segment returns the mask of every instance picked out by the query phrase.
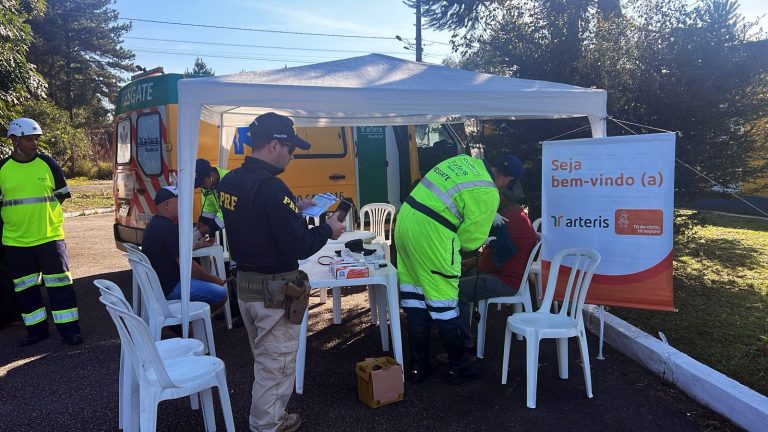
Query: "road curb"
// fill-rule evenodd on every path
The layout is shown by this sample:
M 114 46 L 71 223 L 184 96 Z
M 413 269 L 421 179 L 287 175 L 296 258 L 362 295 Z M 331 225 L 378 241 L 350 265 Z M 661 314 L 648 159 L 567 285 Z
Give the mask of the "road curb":
M 98 209 L 90 209 L 81 211 L 69 212 L 64 213 L 64 217 L 67 218 L 93 215 L 109 213 L 115 210 L 112 208 L 100 208 Z
M 604 341 L 667 381 L 675 385 L 700 403 L 728 418 L 732 422 L 749 431 L 765 430 L 768 420 L 768 398 L 715 370 L 699 362 L 682 352 L 605 311 Z M 585 305 L 584 310 L 585 325 L 595 334 L 599 334 L 600 319 L 598 306 Z

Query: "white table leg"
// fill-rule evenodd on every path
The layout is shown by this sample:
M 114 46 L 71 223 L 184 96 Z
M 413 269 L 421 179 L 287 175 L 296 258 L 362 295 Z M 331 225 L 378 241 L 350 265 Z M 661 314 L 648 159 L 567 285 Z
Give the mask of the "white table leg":
M 387 286 L 386 288 L 390 327 L 392 338 L 393 349 L 396 361 L 401 365 L 404 365 L 403 360 L 403 353 L 400 323 L 399 302 L 399 290 L 397 278 L 397 274 L 394 271 L 387 276 Z
M 386 317 L 387 304 L 385 299 L 387 286 L 379 285 L 368 285 L 368 291 L 374 293 L 376 304 L 372 305 L 372 307 L 377 309 L 378 313 L 378 317 Z M 386 320 L 379 325 L 381 337 L 382 349 L 384 351 L 389 351 L 389 330 L 386 324 Z
M 332 288 L 333 312 L 333 323 L 338 325 L 342 323 L 341 312 L 341 287 L 337 286 Z
M 306 349 L 307 330 L 308 318 L 308 310 L 306 310 L 304 316 L 300 329 L 299 344 L 296 356 L 295 371 L 295 390 L 297 394 L 303 394 L 304 372 L 305 367 Z

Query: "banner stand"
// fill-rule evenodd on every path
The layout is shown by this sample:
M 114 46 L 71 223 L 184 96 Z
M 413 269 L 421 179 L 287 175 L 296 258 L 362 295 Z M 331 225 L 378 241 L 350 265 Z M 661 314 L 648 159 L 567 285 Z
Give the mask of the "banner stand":
M 605 307 L 601 305 L 599 311 L 600 322 L 599 333 L 599 350 L 598 354 L 596 358 L 600 360 L 604 360 L 603 352 L 604 332 L 605 308 Z

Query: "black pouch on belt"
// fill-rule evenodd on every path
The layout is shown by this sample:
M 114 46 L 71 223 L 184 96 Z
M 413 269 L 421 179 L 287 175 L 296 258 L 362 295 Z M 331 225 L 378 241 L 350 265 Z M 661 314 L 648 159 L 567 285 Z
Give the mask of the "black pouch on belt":
M 291 324 L 299 325 L 302 323 L 305 312 L 307 310 L 310 293 L 310 288 L 307 275 L 302 271 L 300 271 L 295 283 L 286 282 L 285 311 L 285 316 Z

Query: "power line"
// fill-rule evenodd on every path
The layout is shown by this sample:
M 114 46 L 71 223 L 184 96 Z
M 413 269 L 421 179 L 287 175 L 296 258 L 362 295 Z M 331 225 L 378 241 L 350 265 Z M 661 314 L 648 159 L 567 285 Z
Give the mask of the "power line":
M 232 30 L 258 32 L 284 34 L 332 37 L 368 39 L 392 40 L 396 39 L 393 37 L 357 35 L 318 33 L 262 29 L 254 28 L 236 27 L 190 23 L 167 21 L 143 19 L 126 17 L 120 17 L 117 19 L 132 21 L 162 24 L 184 26 L 208 28 Z
M 202 54 L 189 52 L 143 49 L 132 49 L 132 51 L 137 52 L 160 54 L 178 55 L 187 56 L 201 56 L 217 58 L 237 59 L 242 60 L 264 61 L 268 61 L 284 63 L 299 63 L 306 64 L 317 63 L 313 61 L 307 61 L 291 60 L 271 58 L 266 58 L 242 56 L 234 56 L 215 54 Z
M 193 49 L 189 49 L 166 47 L 152 47 L 138 46 L 134 48 L 132 47 L 125 47 L 128 49 L 141 52 L 148 52 L 148 50 L 162 50 L 168 52 L 176 52 L 181 54 L 185 54 L 209 57 L 219 55 L 253 56 L 267 55 L 266 56 L 290 59 L 317 59 L 326 60 L 330 57 L 327 55 L 313 55 L 303 54 L 293 55 L 267 54 L 252 52 L 224 51 L 226 52 L 216 51 L 203 51 L 192 48 Z M 408 53 L 398 53 L 397 56 L 404 56 Z M 335 59 L 345 58 L 343 57 L 337 57 Z
M 313 64 L 318 62 L 316 60 L 309 61 L 305 60 L 298 60 L 299 57 L 292 58 L 280 57 L 262 57 L 250 56 L 239 53 L 233 53 L 229 54 L 223 53 L 211 53 L 195 51 L 172 50 L 166 49 L 139 48 L 137 49 L 129 48 L 134 52 L 177 55 L 184 56 L 190 56 L 210 58 L 220 58 L 246 60 L 261 61 L 267 61 L 287 63 Z M 332 58 L 316 57 L 329 61 L 341 60 L 344 58 Z
M 240 53 L 236 52 L 228 53 L 213 52 L 176 50 L 168 48 L 162 49 L 139 47 L 137 48 L 127 48 L 134 52 L 156 54 L 168 54 L 173 55 L 212 58 L 237 59 L 242 60 L 281 62 L 284 63 L 292 63 L 309 64 L 318 63 L 318 60 L 301 60 L 301 58 L 309 59 L 312 58 L 319 59 L 322 61 L 332 61 L 344 59 L 343 57 L 332 57 L 332 58 L 316 56 L 285 57 L 275 56 L 264 57 L 249 55 L 246 53 Z M 405 53 L 395 55 L 404 59 Z M 424 54 L 427 57 L 432 57 L 433 55 Z
M 346 50 L 334 49 L 310 48 L 287 47 L 283 46 L 268 46 L 244 44 L 197 41 L 181 40 L 153 38 L 129 36 L 125 36 L 124 39 L 131 39 L 151 41 L 198 44 L 222 46 L 243 47 L 253 48 L 276 49 L 290 50 L 309 51 L 336 52 L 345 53 L 356 53 L 367 54 L 371 51 Z M 382 54 L 388 54 L 399 55 L 403 53 L 399 51 L 395 52 L 386 52 L 378 51 Z

